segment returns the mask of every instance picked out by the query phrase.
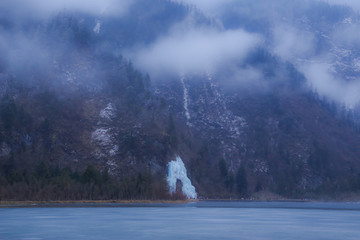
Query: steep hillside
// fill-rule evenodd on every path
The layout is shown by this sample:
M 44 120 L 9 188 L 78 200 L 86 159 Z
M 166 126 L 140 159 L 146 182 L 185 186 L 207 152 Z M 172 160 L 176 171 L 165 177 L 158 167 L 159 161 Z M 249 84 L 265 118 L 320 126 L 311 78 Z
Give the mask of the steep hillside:
M 194 81 L 195 76 L 189 77 L 181 77 L 170 85 L 160 87 L 160 92 L 169 98 L 170 108 L 174 115 L 182 121 L 183 127 L 179 136 L 185 140 L 178 148 L 184 158 L 188 160 L 190 174 L 201 195 L 213 197 L 234 197 L 264 190 L 275 192 L 288 197 L 300 197 L 334 193 L 357 191 L 360 165 L 358 160 L 360 137 L 353 127 L 340 120 L 311 92 L 301 82 L 302 78 L 290 71 L 284 79 L 294 79 L 290 83 L 281 81 L 275 84 L 275 90 L 254 93 L 243 89 L 235 89 L 221 83 L 221 76 L 200 76 Z M 246 187 L 241 188 L 241 181 L 245 181 L 242 176 L 246 175 Z
M 349 87 L 339 88 L 340 93 L 355 86 L 347 83 L 357 83 L 357 47 L 335 43 L 331 39 L 332 27 L 344 24 L 344 18 L 359 16 L 347 8 L 329 5 L 324 3 L 306 5 L 293 15 L 287 15 L 280 8 L 278 14 L 315 34 L 313 40 L 319 44 L 313 52 L 328 52 L 334 56 L 330 64 L 335 72 L 334 76 L 314 70 L 320 60 L 310 54 L 291 56 L 276 44 L 277 31 L 267 15 L 249 16 L 247 12 L 234 11 L 243 4 L 237 3 L 229 14 L 209 15 L 194 7 L 171 1 L 160 0 L 154 1 L 136 0 L 122 16 L 63 10 L 44 18 L 22 18 L 5 7 L 0 22 L 0 163 L 0 200 L 121 199 L 147 199 L 192 197 L 217 198 L 251 198 L 265 192 L 289 198 L 306 198 L 336 197 L 360 191 L 360 139 L 356 93 L 345 99 L 317 82 L 315 78 L 328 77 L 331 81 L 341 76 Z M 343 55 L 345 49 L 352 49 L 351 54 Z M 249 3 L 247 7 L 255 11 L 256 7 Z M 304 47 L 295 53 L 309 50 Z M 289 44 L 289 36 L 283 45 Z

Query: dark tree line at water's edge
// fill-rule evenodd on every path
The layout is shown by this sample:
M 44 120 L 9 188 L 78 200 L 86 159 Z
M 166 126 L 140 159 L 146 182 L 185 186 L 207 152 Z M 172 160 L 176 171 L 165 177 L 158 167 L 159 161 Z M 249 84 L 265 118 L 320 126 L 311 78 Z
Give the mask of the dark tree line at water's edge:
M 56 167 L 49 167 L 43 162 L 36 166 L 34 171 L 12 169 L 11 165 L 5 164 L 0 165 L 0 201 L 9 201 L 13 200 L 20 201 L 47 201 L 70 200 L 134 200 L 177 199 L 184 197 L 178 194 L 173 196 L 169 195 L 165 179 L 160 179 L 153 175 L 149 172 L 139 173 L 135 176 L 120 180 L 116 179 L 108 174 L 107 170 L 101 171 L 90 165 L 84 171 L 72 170 L 68 167 L 60 169 Z

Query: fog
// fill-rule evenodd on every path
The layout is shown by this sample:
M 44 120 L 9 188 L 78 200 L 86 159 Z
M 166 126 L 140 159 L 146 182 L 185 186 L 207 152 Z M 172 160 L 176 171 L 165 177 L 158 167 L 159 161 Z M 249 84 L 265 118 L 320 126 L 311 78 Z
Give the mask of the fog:
M 352 8 L 356 11 L 360 11 L 360 2 L 356 0 L 324 0 L 325 2 L 336 5 L 344 5 L 348 6 Z
M 236 0 L 172 0 L 183 4 L 195 6 L 202 11 L 209 14 L 217 14 L 222 10 L 226 10 L 222 8 L 224 8 L 229 4 L 236 2 Z
M 141 51 L 136 56 L 137 61 L 145 70 L 158 72 L 165 69 L 177 71 L 213 69 L 230 64 L 239 56 L 243 56 L 253 48 L 265 43 L 263 47 L 286 62 L 290 62 L 302 73 L 306 76 L 308 86 L 320 94 L 320 96 L 344 105 L 349 109 L 354 109 L 360 100 L 360 79 L 356 77 L 348 78 L 347 73 L 349 69 L 354 72 L 360 71 L 360 58 L 352 53 L 358 50 L 360 23 L 355 17 L 360 8 L 360 2 L 348 0 L 326 0 L 286 1 L 282 0 L 272 1 L 253 1 L 243 0 L 239 1 L 229 0 L 225 1 L 215 0 L 211 1 L 177 0 L 181 2 L 195 6 L 209 16 L 222 20 L 227 17 L 228 12 L 233 12 L 255 21 L 262 21 L 269 26 L 268 33 L 260 32 L 250 33 L 241 28 L 232 30 L 241 34 L 231 37 L 233 41 L 227 42 L 222 38 L 230 32 L 220 31 L 213 35 L 207 36 L 196 31 L 195 34 L 165 36 L 149 48 Z M 264 78 L 258 70 L 253 68 L 236 69 L 230 68 L 235 75 L 231 76 L 232 81 L 256 85 L 263 88 L 264 84 L 259 84 L 259 79 Z M 350 13 L 339 23 L 327 26 L 318 26 L 324 18 L 312 19 L 312 13 L 318 11 L 330 19 L 336 16 L 331 8 L 336 6 L 348 7 Z M 232 46 L 228 48 L 219 48 L 213 51 L 214 47 L 223 45 Z M 327 3 L 329 7 L 325 10 L 317 10 L 317 8 L 325 8 Z M 343 10 L 338 13 L 343 14 Z M 245 74 L 249 72 L 254 74 Z
M 24 17 L 41 18 L 48 17 L 61 11 L 67 10 L 70 11 L 77 11 L 91 14 L 100 15 L 105 15 L 116 16 L 120 15 L 125 14 L 131 4 L 132 0 L 120 0 L 122 1 L 114 0 L 52 0 L 50 1 L 46 0 L 2 0 L 0 4 L 1 4 L 2 8 L 16 14 L 17 17 Z
M 148 30 L 156 36 L 147 42 L 137 41 L 147 32 L 135 32 L 133 37 L 131 30 L 125 33 L 119 32 L 115 23 L 110 29 L 106 24 L 106 17 L 132 17 L 137 21 L 128 21 L 136 31 L 136 24 L 146 24 L 141 16 L 134 16 L 131 7 L 136 1 L 145 7 L 149 2 L 137 0 L 79 0 L 75 1 L 67 0 L 48 1 L 44 0 L 2 0 L 0 4 L 2 16 L 0 27 L 0 48 L 2 65 L 14 71 L 25 66 L 46 69 L 51 68 L 52 55 L 56 52 L 69 51 L 71 44 L 55 38 L 50 40 L 55 47 L 51 48 L 44 43 L 45 36 L 37 36 L 37 27 L 26 33 L 21 26 L 26 26 L 30 19 L 50 19 L 60 12 L 81 12 L 91 16 L 89 31 L 93 35 L 94 26 L 98 25 L 97 38 L 93 41 L 114 53 L 121 53 L 131 60 L 137 69 L 149 74 L 154 81 L 166 74 L 192 74 L 215 73 L 219 71 L 228 71 L 228 81 L 263 87 L 260 80 L 266 78 L 259 67 L 245 65 L 244 60 L 256 49 L 264 49 L 284 62 L 294 64 L 295 68 L 306 76 L 307 85 L 322 96 L 343 104 L 352 109 L 359 103 L 360 81 L 358 77 L 360 71 L 359 38 L 360 23 L 359 18 L 360 2 L 345 0 L 296 0 L 292 1 L 278 0 L 271 1 L 261 0 L 257 1 L 243 0 L 170 0 L 179 3 L 195 6 L 206 20 L 199 20 L 194 11 L 189 11 L 186 16 L 168 24 L 169 26 L 158 33 L 154 27 Z M 134 42 L 125 48 L 119 43 L 98 40 L 107 37 L 102 33 L 103 29 L 113 33 L 116 39 L 130 39 Z M 158 19 L 157 26 L 167 23 L 167 19 Z M 162 9 L 148 10 L 147 15 L 155 14 Z M 81 18 L 77 24 L 81 27 L 87 26 Z M 344 7 L 340 10 L 336 10 L 340 5 Z M 153 3 L 158 4 L 160 0 Z
M 314 62 L 310 64 L 304 65 L 302 67 L 306 77 L 311 81 L 310 83 L 313 88 L 317 90 L 320 95 L 329 97 L 331 99 L 337 102 L 341 102 L 349 109 L 355 109 L 356 105 L 360 100 L 360 93 L 359 95 L 360 87 L 360 81 L 348 82 L 347 83 L 342 80 L 335 77 L 329 70 L 331 68 L 331 64 L 327 64 L 323 59 L 322 61 Z
M 295 60 L 299 58 L 306 58 L 310 57 L 314 54 L 315 50 L 315 36 L 311 32 L 302 30 L 290 25 L 282 24 L 278 24 L 272 29 L 273 33 L 273 47 L 272 45 L 273 52 L 283 58 L 283 60 Z
M 242 30 L 235 30 L 221 31 L 213 29 L 195 29 L 197 28 L 184 31 L 177 31 L 172 33 L 168 36 L 162 37 L 148 47 L 137 49 L 132 55 L 136 65 L 150 73 L 154 76 L 160 75 L 164 72 L 180 74 L 192 74 L 208 72 L 215 72 L 222 67 L 240 61 L 246 56 L 248 52 L 261 43 L 261 38 L 257 35 L 248 33 Z

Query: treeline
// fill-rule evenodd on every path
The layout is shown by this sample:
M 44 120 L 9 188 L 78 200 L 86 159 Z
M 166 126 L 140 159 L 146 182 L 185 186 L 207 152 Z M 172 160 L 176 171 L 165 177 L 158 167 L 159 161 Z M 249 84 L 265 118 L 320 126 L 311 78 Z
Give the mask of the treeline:
M 301 198 L 315 198 L 328 197 L 334 199 L 351 193 L 356 194 L 360 194 L 360 174 L 346 175 L 338 175 L 335 171 L 331 171 L 327 149 L 317 143 L 314 143 L 314 149 L 310 156 L 309 165 L 314 172 L 319 176 L 325 176 L 322 182 L 318 186 L 303 188 L 301 186 L 301 182 L 304 175 L 304 167 L 303 163 L 299 163 L 290 159 L 286 159 L 287 166 L 282 168 L 276 163 L 271 163 L 270 170 L 274 181 L 270 183 L 263 179 L 259 178 L 255 178 L 249 174 L 245 164 L 241 165 L 235 173 L 228 171 L 228 167 L 225 160 L 221 159 L 218 163 L 219 176 L 223 191 L 217 197 L 221 197 L 226 198 L 230 197 L 247 198 L 257 192 L 264 190 L 268 190 L 281 196 L 294 199 Z M 252 185 L 248 180 L 252 181 Z
M 233 196 L 235 193 L 235 196 L 242 197 L 248 197 L 249 193 L 246 170 L 244 165 L 241 165 L 239 169 L 237 170 L 236 174 L 234 174 L 228 171 L 228 168 L 225 160 L 221 159 L 218 163 L 219 172 L 220 172 L 221 181 L 223 185 L 228 192 L 229 196 Z
M 101 171 L 90 165 L 83 171 L 72 170 L 69 168 L 48 167 L 45 163 L 39 163 L 32 172 L 25 170 L 20 170 L 11 169 L 5 164 L 0 165 L 0 201 L 13 201 L 11 200 L 21 201 L 25 200 L 30 201 L 50 201 L 73 200 L 130 200 L 132 199 L 141 200 L 170 199 L 167 189 L 165 179 L 160 179 L 149 172 L 139 173 L 135 176 L 120 180 L 110 177 L 107 170 Z
M 346 125 L 352 128 L 358 132 L 360 132 L 360 113 L 358 103 L 355 107 L 351 108 L 347 107 L 345 104 L 339 103 L 336 102 L 326 97 L 322 96 L 321 96 L 316 92 L 318 91 L 314 91 L 310 93 L 309 92 L 309 97 L 314 100 L 320 102 L 321 106 L 328 110 L 329 113 L 333 116 L 340 120 L 342 124 Z

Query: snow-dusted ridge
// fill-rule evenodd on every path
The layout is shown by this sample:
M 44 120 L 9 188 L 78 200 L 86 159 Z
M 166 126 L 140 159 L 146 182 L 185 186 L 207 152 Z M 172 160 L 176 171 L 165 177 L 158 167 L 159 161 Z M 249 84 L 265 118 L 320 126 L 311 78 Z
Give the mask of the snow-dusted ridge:
M 168 174 L 167 181 L 169 186 L 169 190 L 171 194 L 175 192 L 176 190 L 176 186 L 177 180 L 179 180 L 183 183 L 182 190 L 183 194 L 185 194 L 187 198 L 191 199 L 195 199 L 197 198 L 197 194 L 194 187 L 191 182 L 187 175 L 187 171 L 184 164 L 182 160 L 179 156 L 176 156 L 176 160 L 174 160 L 168 163 Z

